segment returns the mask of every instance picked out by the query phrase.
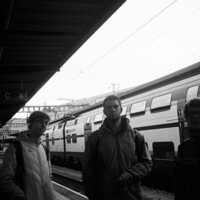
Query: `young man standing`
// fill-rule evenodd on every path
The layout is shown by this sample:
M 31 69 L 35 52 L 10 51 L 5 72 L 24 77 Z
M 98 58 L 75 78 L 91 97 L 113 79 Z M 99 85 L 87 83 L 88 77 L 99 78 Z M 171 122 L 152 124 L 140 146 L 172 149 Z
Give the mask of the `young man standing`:
M 34 111 L 30 116 L 28 120 L 28 128 L 29 128 L 27 132 L 20 133 L 15 142 L 18 141 L 18 149 L 14 143 L 9 145 L 9 146 L 5 153 L 3 164 L 0 177 L 0 189 L 6 199 L 13 200 L 56 200 L 53 189 L 49 174 L 50 174 L 49 166 L 45 151 L 41 143 L 41 137 L 46 130 L 46 126 L 50 120 L 49 116 L 45 113 L 40 111 Z
M 144 138 L 140 133 L 130 127 L 128 120 L 129 119 L 121 117 L 122 108 L 120 99 L 116 96 L 111 95 L 106 98 L 103 103 L 103 109 L 106 118 L 98 131 L 96 131 L 90 135 L 87 141 L 83 162 L 83 179 L 85 186 L 85 192 L 89 199 L 90 200 L 137 200 L 142 199 L 141 188 L 141 180 L 150 172 L 152 164 L 150 155 L 147 149 Z
M 190 137 L 181 143 L 178 148 L 178 153 L 175 174 L 175 200 L 187 200 L 200 199 L 200 143 L 200 98 L 194 98 L 185 104 L 185 107 L 184 112 L 188 127 L 189 135 Z

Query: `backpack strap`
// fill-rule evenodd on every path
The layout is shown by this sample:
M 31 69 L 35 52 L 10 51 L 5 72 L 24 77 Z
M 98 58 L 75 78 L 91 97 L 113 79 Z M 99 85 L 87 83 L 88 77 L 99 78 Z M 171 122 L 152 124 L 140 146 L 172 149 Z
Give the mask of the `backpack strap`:
M 14 180 L 17 185 L 23 190 L 24 190 L 24 184 L 22 176 L 23 176 L 24 170 L 24 162 L 23 158 L 22 145 L 20 141 L 16 140 L 15 140 L 12 142 L 15 148 L 16 152 L 16 156 L 17 168 L 16 168 Z
M 141 155 L 142 154 L 142 150 L 143 144 L 142 145 L 143 141 L 143 136 L 140 134 L 139 133 L 136 129 L 131 129 L 131 133 L 134 141 L 135 142 L 136 150 L 135 150 L 138 157 L 139 159 Z

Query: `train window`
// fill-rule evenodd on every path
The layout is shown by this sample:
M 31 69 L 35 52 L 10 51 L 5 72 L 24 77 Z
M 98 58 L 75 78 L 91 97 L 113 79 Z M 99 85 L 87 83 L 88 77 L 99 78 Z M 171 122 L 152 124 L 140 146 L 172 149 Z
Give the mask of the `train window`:
M 66 109 L 64 107 L 60 107 L 60 111 L 64 111 Z
M 101 123 L 103 119 L 103 113 L 98 113 L 100 114 L 95 115 L 94 121 L 95 125 L 97 123 Z
M 131 116 L 135 115 L 144 114 L 145 113 L 146 105 L 146 101 L 141 101 L 143 102 L 139 102 L 132 104 L 131 109 L 131 114 L 130 112 Z
M 67 121 L 66 126 L 69 126 L 70 122 L 71 121 Z
M 86 118 L 85 117 L 81 117 L 77 119 L 77 124 L 87 123 L 86 122 Z
M 61 129 L 63 124 L 59 124 L 58 127 L 58 129 Z
M 193 98 L 196 98 L 198 94 L 198 86 L 194 86 L 189 88 L 188 88 L 186 96 L 186 101 L 188 101 Z
M 46 129 L 47 130 L 51 130 L 49 129 L 53 128 L 48 126 Z
M 86 121 L 87 124 L 91 123 L 90 122 L 90 116 L 89 116 Z
M 67 126 L 72 126 L 76 124 L 77 120 L 78 119 L 73 119 L 75 120 L 71 120 L 67 122 Z
M 122 107 L 122 111 L 121 116 L 126 116 L 127 108 L 127 106 L 123 106 L 125 107 Z
M 68 135 L 66 136 L 66 140 L 68 144 L 71 143 L 71 137 L 72 136 Z
M 72 143 L 77 143 L 77 135 L 76 134 L 72 134 Z
M 156 111 L 162 109 L 167 109 L 169 108 L 171 104 L 171 100 L 172 94 L 170 93 L 171 94 L 167 94 L 157 97 L 153 98 L 152 100 L 151 107 L 151 111 Z

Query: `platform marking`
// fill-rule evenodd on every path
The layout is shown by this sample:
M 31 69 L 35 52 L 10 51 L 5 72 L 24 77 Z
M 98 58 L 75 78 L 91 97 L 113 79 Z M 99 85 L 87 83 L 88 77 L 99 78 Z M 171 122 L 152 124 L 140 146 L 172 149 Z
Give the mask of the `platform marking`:
M 61 187 L 66 190 L 70 190 L 69 191 L 74 193 L 86 199 L 88 199 L 86 196 L 79 193 L 71 189 L 60 184 L 56 182 L 52 181 L 52 183 L 60 187 Z

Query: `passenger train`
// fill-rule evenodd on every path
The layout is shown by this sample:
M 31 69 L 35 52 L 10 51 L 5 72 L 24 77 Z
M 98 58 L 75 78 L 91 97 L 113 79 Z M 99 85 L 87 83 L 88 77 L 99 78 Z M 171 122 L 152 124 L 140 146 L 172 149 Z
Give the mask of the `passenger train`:
M 118 94 L 122 101 L 123 110 L 122 115 L 128 118 L 131 126 L 141 132 L 144 136 L 151 154 L 154 164 L 153 171 L 157 171 L 159 173 L 164 173 L 172 175 L 178 146 L 182 141 L 188 137 L 187 124 L 185 120 L 183 111 L 185 103 L 192 98 L 200 96 L 200 63 L 195 64 L 190 66 L 176 72 L 129 90 Z M 51 122 L 45 133 L 45 137 L 43 141 L 50 150 L 51 154 L 52 163 L 81 170 L 82 156 L 85 148 L 85 144 L 87 141 L 87 137 L 100 127 L 105 117 L 103 113 L 102 102 L 100 102 L 92 106 L 73 113 L 74 117 Z

